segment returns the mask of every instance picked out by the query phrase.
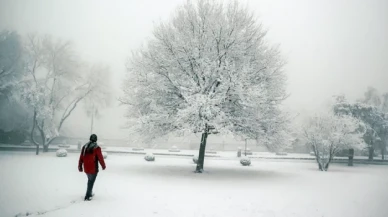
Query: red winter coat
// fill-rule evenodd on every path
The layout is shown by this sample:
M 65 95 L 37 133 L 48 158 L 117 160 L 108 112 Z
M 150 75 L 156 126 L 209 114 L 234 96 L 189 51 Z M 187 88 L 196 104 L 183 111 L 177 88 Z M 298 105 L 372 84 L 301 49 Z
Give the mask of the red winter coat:
M 88 174 L 94 174 L 98 173 L 99 169 L 98 166 L 98 162 L 99 162 L 103 170 L 106 168 L 105 162 L 102 154 L 101 149 L 97 144 L 98 143 L 88 143 L 83 146 L 83 147 L 80 155 L 78 167 L 79 171 L 81 172 L 83 171 Z

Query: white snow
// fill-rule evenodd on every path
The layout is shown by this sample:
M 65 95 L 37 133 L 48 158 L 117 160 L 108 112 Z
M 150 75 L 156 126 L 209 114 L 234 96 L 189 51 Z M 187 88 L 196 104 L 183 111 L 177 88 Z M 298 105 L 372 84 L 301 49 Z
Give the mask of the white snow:
M 253 160 L 251 167 L 242 167 L 238 159 L 225 160 L 205 158 L 205 174 L 194 174 L 195 166 L 190 158 L 159 156 L 157 161 L 151 164 L 145 162 L 142 155 L 125 156 L 112 154 L 106 159 L 107 169 L 100 172 L 97 178 L 94 191 L 96 195 L 92 201 L 88 202 L 81 201 L 86 189 L 86 175 L 77 170 L 78 154 L 71 153 L 65 158 L 58 158 L 52 153 L 47 153 L 36 156 L 32 153 L 24 153 L 0 152 L 0 216 L 5 217 L 28 212 L 32 213 L 45 212 L 44 217 L 110 216 L 115 217 L 125 217 L 129 216 L 144 217 L 156 216 L 167 217 L 192 217 L 196 216 L 207 217 L 213 216 L 228 217 L 248 216 L 257 217 L 355 217 L 388 217 L 386 205 L 388 198 L 388 166 L 357 165 L 353 167 L 333 164 L 328 172 L 318 172 L 316 162 L 282 161 Z M 82 202 L 71 203 L 74 199 Z
M 59 157 L 66 157 L 67 155 L 67 151 L 64 149 L 58 149 L 56 152 L 56 156 Z

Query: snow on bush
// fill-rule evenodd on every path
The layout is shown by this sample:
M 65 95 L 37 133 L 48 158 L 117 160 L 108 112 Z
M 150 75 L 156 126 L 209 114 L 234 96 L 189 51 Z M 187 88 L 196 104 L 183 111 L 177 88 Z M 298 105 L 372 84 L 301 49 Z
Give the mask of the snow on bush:
M 279 155 L 283 156 L 287 155 L 287 152 L 276 152 L 276 155 Z
M 66 157 L 67 155 L 67 151 L 64 149 L 58 149 L 56 153 L 56 156 L 59 157 Z
M 144 148 L 142 147 L 135 147 L 131 149 L 134 151 L 144 151 Z
M 195 155 L 193 158 L 193 161 L 196 165 L 198 162 L 198 155 Z
M 107 152 L 102 152 L 103 157 L 105 160 L 108 156 Z
M 64 148 L 68 148 L 71 146 L 67 144 L 59 144 L 58 147 Z
M 214 150 L 214 148 L 210 148 L 209 150 L 206 150 L 206 153 L 211 154 L 217 154 L 217 151 Z
M 253 154 L 250 148 L 245 149 L 247 150 L 244 149 L 242 153 L 244 155 L 252 155 Z
M 341 150 L 350 148 L 361 149 L 366 146 L 362 139 L 363 132 L 360 129 L 362 125 L 360 121 L 350 116 L 339 116 L 329 112 L 320 114 L 311 118 L 304 128 L 304 137 L 310 145 L 316 157 L 316 159 L 320 171 L 327 171 L 331 162 L 336 154 Z
M 147 153 L 144 158 L 146 161 L 155 161 L 155 156 L 151 153 Z
M 252 163 L 251 162 L 250 158 L 246 157 L 242 157 L 240 160 L 240 163 L 244 166 L 248 166 Z

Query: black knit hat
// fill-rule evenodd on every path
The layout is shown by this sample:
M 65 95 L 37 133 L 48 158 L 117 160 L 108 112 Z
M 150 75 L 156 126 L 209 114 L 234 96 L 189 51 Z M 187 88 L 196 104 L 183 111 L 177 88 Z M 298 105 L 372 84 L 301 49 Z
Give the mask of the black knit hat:
M 97 142 L 97 135 L 96 134 L 92 134 L 90 137 L 90 141 L 93 142 Z

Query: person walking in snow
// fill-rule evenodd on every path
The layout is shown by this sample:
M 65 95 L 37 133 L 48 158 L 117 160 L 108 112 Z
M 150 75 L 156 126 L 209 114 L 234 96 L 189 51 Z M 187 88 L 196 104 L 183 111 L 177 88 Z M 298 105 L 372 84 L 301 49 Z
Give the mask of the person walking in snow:
M 101 150 L 101 149 L 97 144 L 97 135 L 93 134 L 90 137 L 90 141 L 83 146 L 81 151 L 78 166 L 79 173 L 84 171 L 86 174 L 88 179 L 87 188 L 86 194 L 84 200 L 86 200 L 90 201 L 92 198 L 94 194 L 93 193 L 93 188 L 97 175 L 99 171 L 98 162 L 101 166 L 104 171 L 106 167 L 104 160 Z

